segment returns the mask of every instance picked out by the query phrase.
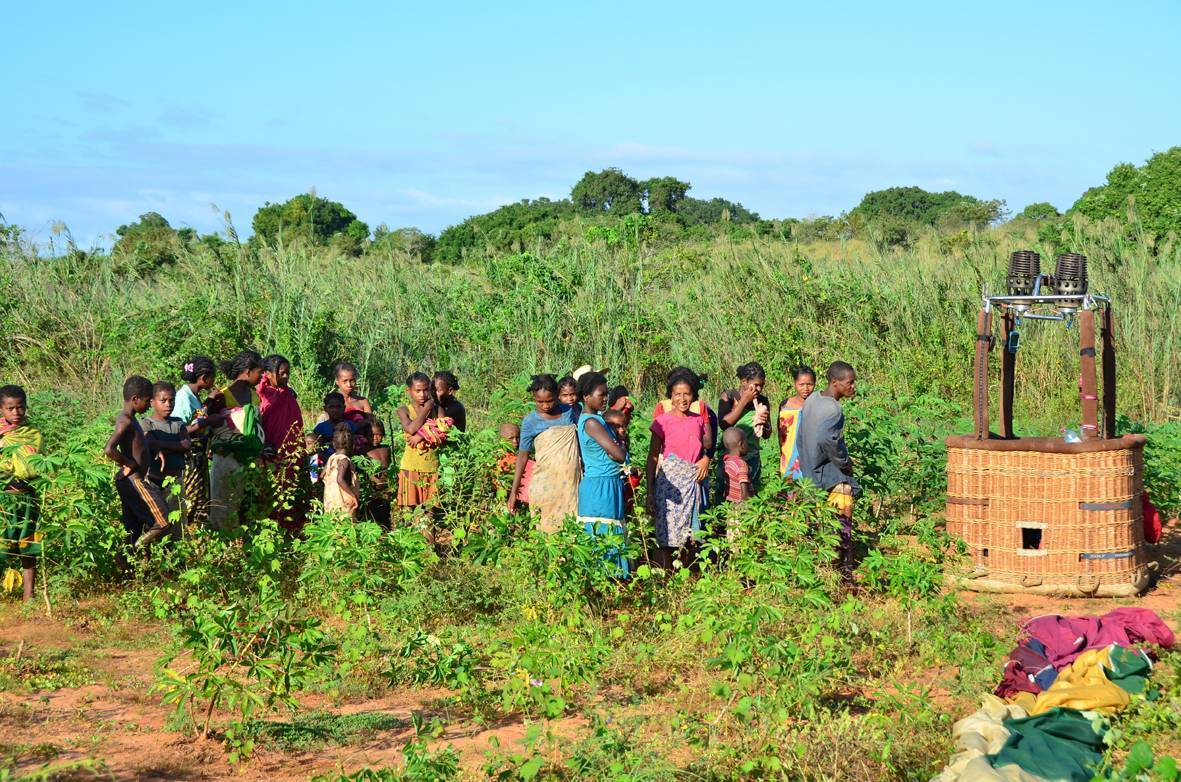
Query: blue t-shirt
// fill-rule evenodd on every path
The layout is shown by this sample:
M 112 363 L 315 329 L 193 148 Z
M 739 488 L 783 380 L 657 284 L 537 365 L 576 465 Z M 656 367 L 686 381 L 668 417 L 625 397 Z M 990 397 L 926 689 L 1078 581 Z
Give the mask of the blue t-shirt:
M 328 457 L 334 453 L 332 442 L 336 426 L 339 424 L 346 424 L 355 435 L 357 426 L 352 422 L 346 419 L 343 419 L 335 423 L 328 421 L 324 421 L 316 425 L 313 430 L 323 447 L 320 451 L 322 462 L 326 461 Z
M 573 425 L 577 423 L 577 414 L 576 409 L 565 405 L 558 405 L 559 414 L 556 418 L 550 419 L 544 418 L 535 411 L 530 412 L 523 420 L 520 427 L 520 435 L 519 452 L 526 453 L 532 453 L 535 438 L 543 432 L 554 426 Z

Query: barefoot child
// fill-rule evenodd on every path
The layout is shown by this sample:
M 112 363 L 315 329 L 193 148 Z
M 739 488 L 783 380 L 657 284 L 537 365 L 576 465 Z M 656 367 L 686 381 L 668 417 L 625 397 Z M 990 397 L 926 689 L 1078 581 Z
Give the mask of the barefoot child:
M 151 404 L 152 414 L 140 422 L 149 447 L 150 463 L 147 473 L 146 480 L 160 490 L 169 510 L 169 520 L 179 532 L 182 515 L 179 492 L 172 488 L 173 483 L 179 488 L 182 484 L 186 455 L 191 448 L 191 442 L 185 424 L 178 418 L 172 416 L 176 390 L 170 382 L 160 381 L 154 385 Z M 169 485 L 165 486 L 166 479 L 171 479 Z
M 28 457 L 39 452 L 42 441 L 41 434 L 27 423 L 27 398 L 23 388 L 13 385 L 0 386 L 0 536 L 0 559 L 6 567 L 20 566 L 24 601 L 32 600 L 35 574 L 36 559 L 40 556 L 42 547 L 36 528 L 39 517 L 39 502 L 35 491 L 29 482 L 36 476 Z
M 125 382 L 123 388 L 124 405 L 116 419 L 112 434 L 104 448 L 104 454 L 119 466 L 115 484 L 122 506 L 122 521 L 130 541 L 138 547 L 144 547 L 171 532 L 167 504 L 159 488 L 146 480 L 150 459 L 148 446 L 137 417 L 147 410 L 152 396 L 152 383 L 142 376 L 131 376 Z
M 355 520 L 359 503 L 359 499 L 355 485 L 355 471 L 351 459 L 355 440 L 354 433 L 346 423 L 342 422 L 335 429 L 332 440 L 333 453 L 328 458 L 323 471 L 324 493 L 324 507 L 326 512 L 344 514 Z

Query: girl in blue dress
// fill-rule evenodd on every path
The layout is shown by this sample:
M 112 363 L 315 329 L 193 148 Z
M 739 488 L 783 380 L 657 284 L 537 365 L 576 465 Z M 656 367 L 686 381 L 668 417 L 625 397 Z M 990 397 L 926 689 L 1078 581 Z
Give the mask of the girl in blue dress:
M 602 417 L 602 411 L 607 407 L 608 385 L 606 378 L 599 372 L 587 372 L 580 377 L 578 392 L 582 407 L 577 426 L 577 432 L 583 472 L 578 489 L 578 517 L 588 535 L 594 536 L 611 535 L 623 537 L 624 504 L 622 464 L 626 461 L 626 452 Z M 614 568 L 616 577 L 625 578 L 629 575 L 628 562 L 621 546 L 612 548 L 607 557 Z

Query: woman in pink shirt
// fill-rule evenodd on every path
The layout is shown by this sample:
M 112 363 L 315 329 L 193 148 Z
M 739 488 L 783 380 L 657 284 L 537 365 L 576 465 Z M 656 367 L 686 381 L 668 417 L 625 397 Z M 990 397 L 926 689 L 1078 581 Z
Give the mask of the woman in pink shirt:
M 700 529 L 700 515 L 706 504 L 706 482 L 710 461 L 708 454 L 713 445 L 708 417 L 701 412 L 701 407 L 694 408 L 701 382 L 696 374 L 686 369 L 678 369 L 670 376 L 668 385 L 669 409 L 656 417 L 651 426 L 652 434 L 646 473 L 649 487 L 648 510 L 654 520 L 658 551 L 655 558 L 658 566 L 670 568 L 674 557 L 681 557 L 683 564 L 688 565 L 687 544 L 692 543 L 692 533 Z

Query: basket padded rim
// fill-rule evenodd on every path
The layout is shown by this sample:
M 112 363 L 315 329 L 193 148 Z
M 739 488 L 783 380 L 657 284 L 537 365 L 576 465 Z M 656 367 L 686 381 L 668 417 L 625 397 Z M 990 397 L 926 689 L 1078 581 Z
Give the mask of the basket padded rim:
M 1107 439 L 1091 439 L 1076 443 L 1067 443 L 1060 438 L 1048 437 L 1004 439 L 992 435 L 989 439 L 978 440 L 973 435 L 954 435 L 946 438 L 945 443 L 949 448 L 992 451 L 1076 454 L 1124 450 L 1142 449 L 1146 442 L 1146 436 L 1139 434 L 1127 434 L 1117 438 Z

